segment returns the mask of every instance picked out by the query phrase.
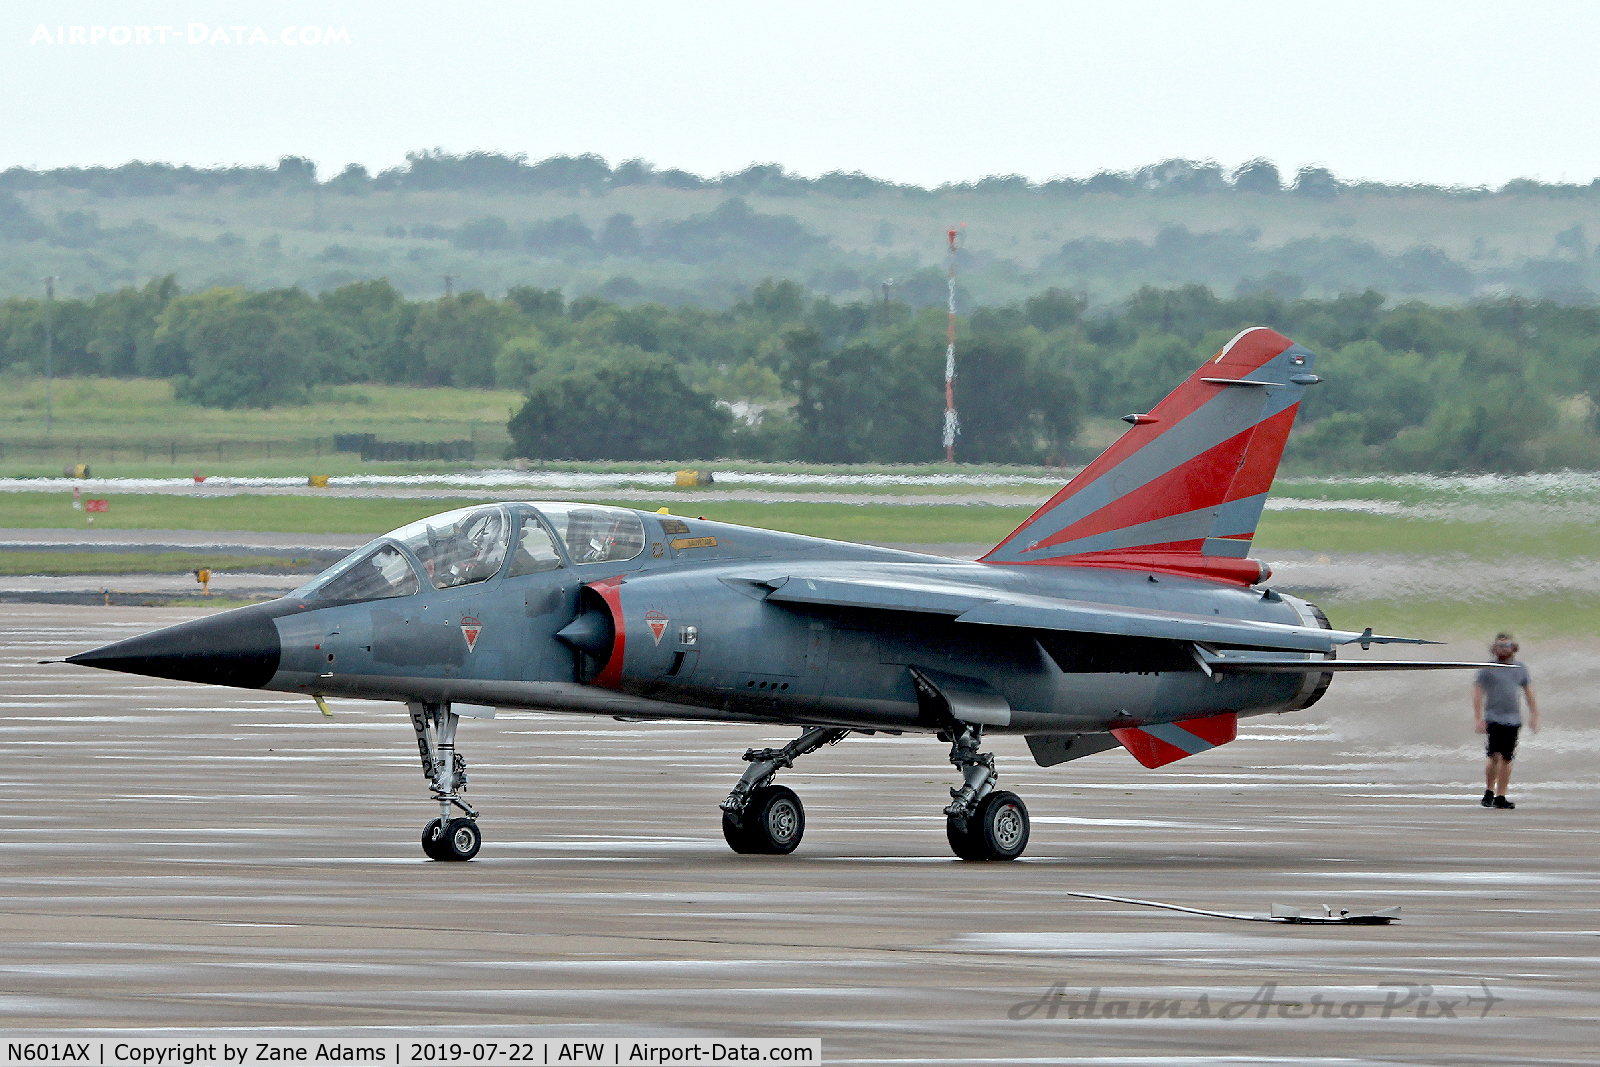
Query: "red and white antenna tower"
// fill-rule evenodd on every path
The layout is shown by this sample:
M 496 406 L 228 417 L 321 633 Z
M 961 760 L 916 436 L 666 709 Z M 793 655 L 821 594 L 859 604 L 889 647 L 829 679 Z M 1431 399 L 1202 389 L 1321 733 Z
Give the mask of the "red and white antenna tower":
M 958 230 L 953 228 L 948 231 L 948 319 L 945 376 L 945 408 L 942 439 L 946 462 L 955 462 L 955 440 L 960 431 L 959 420 L 954 399 L 956 315 L 956 259 Z M 964 231 L 965 223 L 961 223 L 961 230 Z

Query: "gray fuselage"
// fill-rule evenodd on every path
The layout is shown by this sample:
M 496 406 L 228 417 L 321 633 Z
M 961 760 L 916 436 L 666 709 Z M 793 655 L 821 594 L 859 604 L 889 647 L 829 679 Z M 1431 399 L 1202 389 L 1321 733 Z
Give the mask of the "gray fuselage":
M 887 730 L 936 730 L 918 699 L 911 668 L 974 682 L 1001 696 L 1007 709 L 985 720 L 990 730 L 1055 735 L 1182 720 L 1230 711 L 1242 715 L 1303 708 L 1327 686 L 1325 674 L 1212 674 L 1202 669 L 1181 642 L 1141 641 L 961 623 L 939 612 L 884 610 L 847 604 L 779 603 L 768 599 L 771 578 L 798 572 L 814 578 L 904 581 L 908 587 L 944 582 L 1035 596 L 1296 626 L 1317 625 L 1305 601 L 1235 584 L 1106 567 L 993 565 L 635 511 L 644 524 L 645 548 L 629 560 L 578 564 L 564 550 L 559 567 L 515 576 L 502 573 L 470 584 L 368 601 L 326 603 L 292 596 L 271 606 L 281 654 L 265 689 L 305 694 L 562 710 L 629 717 L 789 723 Z M 586 617 L 595 623 L 576 647 L 569 626 Z M 537 506 L 509 505 L 514 517 Z

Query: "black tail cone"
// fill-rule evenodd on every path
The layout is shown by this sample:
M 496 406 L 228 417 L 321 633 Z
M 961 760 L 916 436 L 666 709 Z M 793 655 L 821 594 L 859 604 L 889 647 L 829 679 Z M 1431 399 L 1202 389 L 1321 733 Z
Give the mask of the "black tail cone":
M 272 609 L 277 605 L 265 604 L 240 608 L 163 629 L 69 657 L 65 662 L 134 674 L 246 688 L 261 688 L 277 671 L 281 653 L 280 637 L 272 619 L 284 611 Z

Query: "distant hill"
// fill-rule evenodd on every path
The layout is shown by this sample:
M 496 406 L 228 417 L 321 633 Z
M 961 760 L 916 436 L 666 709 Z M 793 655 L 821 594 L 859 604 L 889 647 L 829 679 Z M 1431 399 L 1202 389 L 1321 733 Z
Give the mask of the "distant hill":
M 200 168 L 134 161 L 119 167 L 0 171 L 0 294 L 35 294 L 45 274 L 61 275 L 61 293 L 83 297 L 174 273 L 186 290 L 233 284 L 253 289 L 297 285 L 314 293 L 381 276 L 414 299 L 473 288 L 496 295 L 522 283 L 617 301 L 729 306 L 763 277 L 787 278 L 844 301 L 888 294 L 918 307 L 943 303 L 945 232 L 964 222 L 959 297 L 965 306 L 1006 304 L 1053 286 L 1081 291 L 1093 304 L 1113 304 L 1145 285 L 1206 284 L 1220 294 L 1326 297 L 1373 288 L 1393 298 L 1452 304 L 1504 293 L 1589 304 L 1600 290 L 1594 235 L 1600 237 L 1600 179 L 1583 186 L 1514 181 L 1497 190 L 1348 182 L 1318 167 L 1287 178 L 1263 160 L 1226 174 L 1216 165 L 1174 159 L 1130 172 L 1036 183 L 1011 175 L 926 190 L 843 172 L 805 179 L 770 163 L 710 179 L 633 160 L 614 167 L 592 154 L 530 162 L 518 155 L 410 153 L 406 165 L 373 175 L 354 165 L 324 180 L 308 160 L 287 156 L 275 167 Z

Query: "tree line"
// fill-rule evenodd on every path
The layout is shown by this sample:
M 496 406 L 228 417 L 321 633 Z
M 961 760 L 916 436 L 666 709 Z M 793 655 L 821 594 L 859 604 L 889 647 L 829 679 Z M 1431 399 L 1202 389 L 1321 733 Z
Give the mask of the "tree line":
M 1369 240 L 1341 235 L 1304 236 L 1267 246 L 1258 227 L 1195 233 L 1183 225 L 1164 226 L 1152 240 L 1084 236 L 1067 240 L 1029 272 L 989 252 L 960 253 L 963 278 L 998 273 L 1060 284 L 1133 291 L 1141 278 L 1159 286 L 1195 282 L 1238 295 L 1264 292 L 1295 299 L 1314 287 L 1326 292 L 1374 287 L 1387 293 L 1467 299 L 1486 288 L 1538 295 L 1565 303 L 1594 303 L 1600 284 L 1600 253 L 1580 223 L 1560 232 L 1543 255 L 1500 262 L 1465 262 L 1425 245 L 1388 253 Z M 643 225 L 629 212 L 615 212 L 592 226 L 576 213 L 522 222 L 488 214 L 452 227 L 429 223 L 385 226 L 384 237 L 444 243 L 461 252 L 497 257 L 496 269 L 512 263 L 559 262 L 571 270 L 606 266 L 625 269 L 594 288 L 603 295 L 621 299 L 665 296 L 633 277 L 664 265 L 708 268 L 720 274 L 691 294 L 704 303 L 722 296 L 727 273 L 757 276 L 779 270 L 797 270 L 813 287 L 837 296 L 873 285 L 873 264 L 859 254 L 848 254 L 792 216 L 757 211 L 735 196 L 708 211 Z M 0 241 L 32 242 L 126 259 L 211 255 L 237 274 L 253 263 L 280 263 L 283 243 L 275 234 L 252 248 L 237 234 L 225 233 L 210 241 L 178 237 L 148 222 L 106 227 L 94 210 L 60 210 L 49 220 L 27 209 L 14 195 L 0 193 Z M 392 268 L 401 257 L 347 241 L 330 243 L 312 258 L 322 280 L 343 280 Z M 945 300 L 945 268 L 929 266 L 898 273 L 897 295 L 915 306 L 942 306 Z
M 705 176 L 635 158 L 612 166 L 598 154 L 558 155 L 532 162 L 524 155 L 478 151 L 455 155 L 438 149 L 407 152 L 405 164 L 374 173 L 354 162 L 328 178 L 319 179 L 315 162 L 300 156 L 283 156 L 276 165 L 200 167 L 134 160 L 117 166 L 68 167 L 39 170 L 16 166 L 0 171 L 0 193 L 55 188 L 87 191 L 101 196 L 160 196 L 199 192 L 235 191 L 251 196 L 318 188 L 349 195 L 392 190 L 602 194 L 613 189 L 651 186 L 670 189 L 724 189 L 735 195 L 818 195 L 851 198 L 893 191 L 916 197 L 975 191 L 1032 192 L 1061 196 L 1108 194 L 1120 196 L 1213 194 L 1286 195 L 1325 200 L 1347 192 L 1473 198 L 1495 196 L 1600 197 L 1600 177 L 1586 183 L 1548 183 L 1521 177 L 1495 189 L 1343 180 L 1324 167 L 1306 166 L 1287 178 L 1271 160 L 1257 158 L 1229 171 L 1215 162 L 1176 158 L 1125 171 L 1106 170 L 1084 178 L 1060 176 L 1039 183 L 1019 175 L 996 175 L 929 188 L 887 181 L 860 172 L 832 171 L 810 179 L 774 163 L 754 163 L 737 172 Z
M 0 373 L 41 374 L 46 313 L 51 317 L 55 374 L 170 379 L 178 399 L 215 408 L 260 407 L 307 402 L 321 385 L 365 382 L 516 390 L 524 399 L 509 425 L 517 455 L 553 459 L 707 459 L 725 456 L 834 462 L 918 462 L 941 458 L 945 314 L 895 299 L 840 302 L 789 281 L 764 281 L 727 308 L 616 303 L 593 295 L 569 300 L 558 290 L 516 285 L 499 298 L 475 290 L 434 300 L 409 300 L 384 280 L 356 282 L 315 295 L 294 287 L 256 291 L 216 287 L 185 293 L 171 276 L 83 299 L 12 298 L 0 303 Z M 976 308 L 959 321 L 957 398 L 963 424 L 957 455 L 968 462 L 1033 463 L 1085 458 L 1078 436 L 1085 422 L 1147 409 L 1241 327 L 1268 324 L 1319 352 L 1324 383 L 1311 393 L 1290 448 L 1293 461 L 1324 470 L 1510 470 L 1600 464 L 1594 397 L 1600 394 L 1600 308 L 1507 297 L 1448 307 L 1389 302 L 1374 290 L 1321 301 L 1264 292 L 1222 298 L 1203 285 L 1142 289 L 1114 307 L 1091 308 L 1084 295 L 1055 287 L 1009 305 Z

